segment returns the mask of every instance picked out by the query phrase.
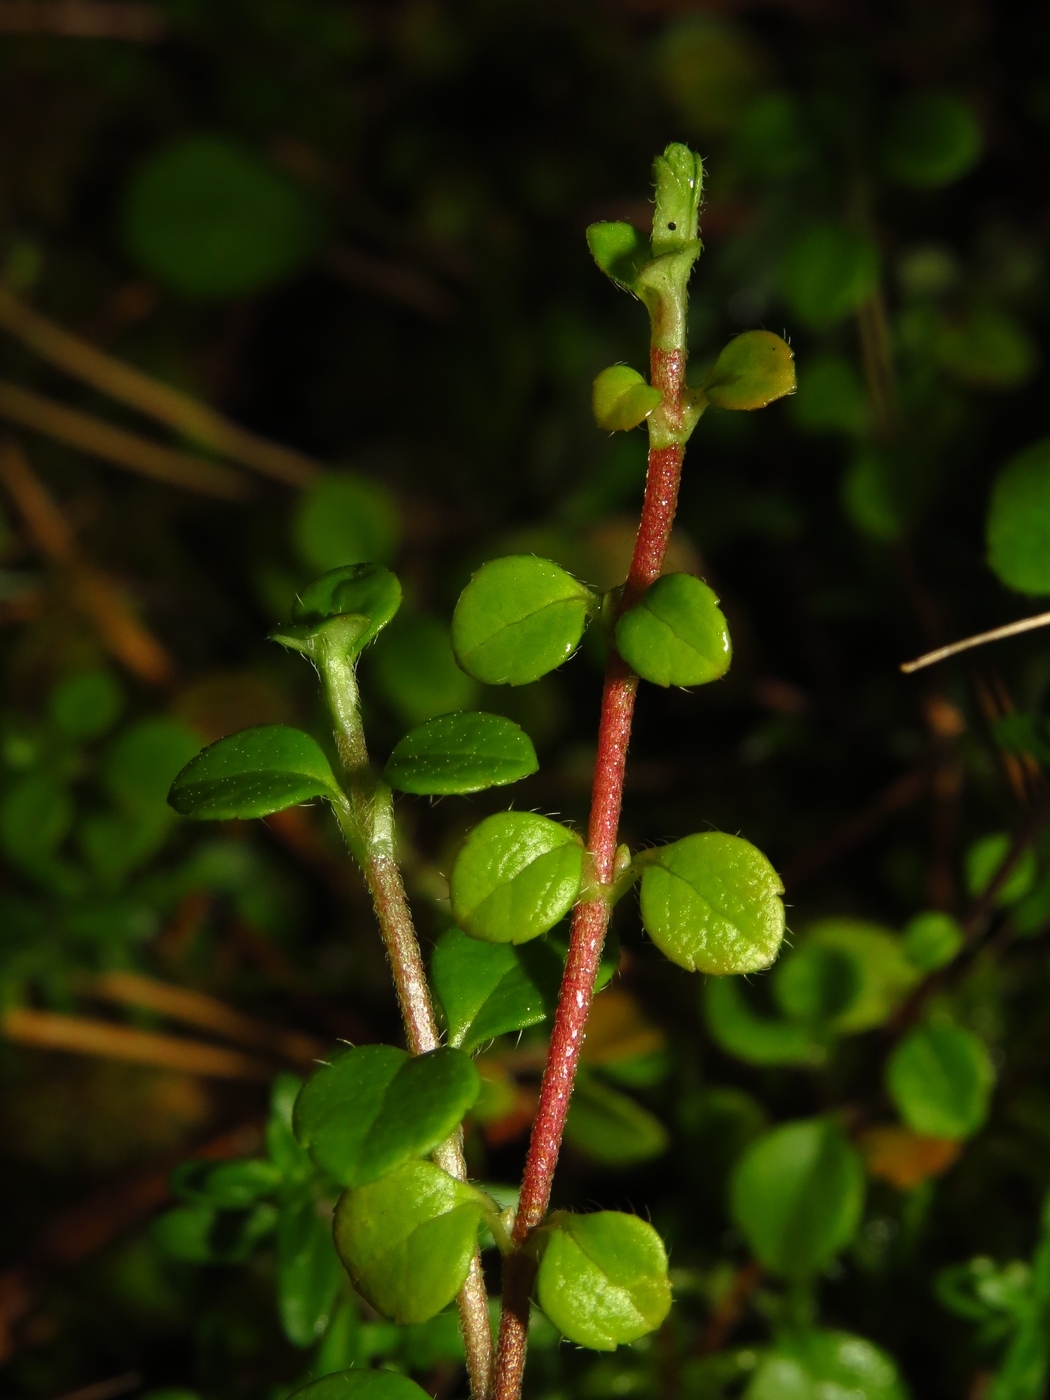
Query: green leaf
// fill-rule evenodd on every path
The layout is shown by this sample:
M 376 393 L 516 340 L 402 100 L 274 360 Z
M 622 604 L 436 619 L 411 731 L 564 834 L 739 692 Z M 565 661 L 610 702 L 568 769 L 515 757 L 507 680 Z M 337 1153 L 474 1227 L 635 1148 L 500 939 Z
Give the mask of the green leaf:
M 263 1204 L 247 1210 L 219 1212 L 205 1205 L 189 1205 L 173 1209 L 160 1216 L 154 1223 L 151 1232 L 159 1248 L 171 1258 L 194 1263 L 236 1264 L 245 1262 L 274 1230 L 277 1218 L 277 1211 L 272 1205 Z
M 170 288 L 189 297 L 211 300 L 242 296 L 264 289 L 295 273 L 314 257 L 324 236 L 326 220 L 306 192 L 249 149 L 223 137 L 202 135 L 183 138 L 153 154 L 133 177 L 124 197 L 120 226 L 126 248 L 144 270 Z
M 483 1214 L 498 1208 L 472 1187 L 453 1178 L 428 1161 L 407 1163 L 383 1179 L 346 1191 L 337 1204 L 335 1218 L 335 1245 L 356 1289 L 381 1313 L 399 1324 L 423 1322 L 440 1312 L 455 1296 L 466 1278 Z
M 688 837 L 650 853 L 641 880 L 642 922 L 656 946 L 672 961 L 689 970 L 721 975 L 755 971 L 768 967 L 777 955 L 785 928 L 782 881 L 764 855 L 741 837 L 710 831 Z
M 66 785 L 43 773 L 31 773 L 12 784 L 0 802 L 0 846 L 9 860 L 18 867 L 32 871 L 53 858 L 71 829 L 74 813 L 72 798 Z
M 981 157 L 984 142 L 980 124 L 972 106 L 962 98 L 944 92 L 924 92 L 910 95 L 899 102 L 890 114 L 883 142 L 882 157 L 887 174 L 899 183 L 916 188 L 939 188 L 954 182 L 969 172 Z
M 548 931 L 572 908 L 580 891 L 583 869 L 583 847 L 577 836 L 559 823 L 540 815 L 512 811 L 491 815 L 472 830 L 456 858 L 449 878 L 452 913 L 464 931 L 473 937 L 499 943 L 523 943 Z
M 469 1051 L 496 1037 L 538 1024 L 554 1013 L 564 967 L 565 949 L 554 936 L 517 946 L 482 942 L 453 927 L 441 935 L 431 958 L 431 979 L 445 1016 L 450 1043 Z M 620 950 L 612 937 L 606 943 L 594 990 L 605 986 L 616 970 Z
M 476 702 L 478 684 L 460 668 L 453 653 L 448 625 L 434 616 L 403 616 L 378 640 L 371 657 L 370 676 L 381 696 L 407 722 L 416 724 L 443 714 L 468 709 Z
M 592 1074 L 580 1074 L 574 1090 L 565 1127 L 565 1140 L 571 1147 L 604 1164 L 611 1166 L 627 1166 L 660 1156 L 667 1150 L 670 1140 L 667 1130 L 657 1118 L 633 1099 L 604 1083 Z
M 704 1008 L 708 1030 L 721 1049 L 749 1063 L 760 1065 L 793 1065 L 812 1067 L 825 1063 L 827 1048 L 817 1040 L 809 1026 L 757 1015 L 748 1005 L 743 990 L 734 979 L 712 978 L 704 986 Z
M 411 1056 L 393 1046 L 373 1045 L 349 1049 L 310 1077 L 297 1099 L 294 1112 L 294 1128 L 299 1142 L 308 1149 L 316 1163 L 343 1185 L 359 1186 L 377 1179 L 410 1159 L 428 1153 L 457 1128 L 480 1092 L 480 1079 L 472 1060 L 460 1050 L 448 1046 L 420 1056 Z
M 1013 842 L 1008 833 L 988 833 L 972 844 L 967 851 L 965 863 L 967 892 L 972 896 L 979 897 L 989 888 L 1011 851 Z M 1034 851 L 1029 847 L 1023 851 L 994 897 L 995 904 L 1001 908 L 1007 908 L 1021 900 L 1032 891 L 1037 877 L 1037 861 Z
M 863 435 L 868 431 L 870 408 L 862 382 L 850 360 L 835 354 L 823 354 L 806 359 L 798 374 L 798 390 L 790 405 L 791 417 L 796 425 L 807 432 L 840 432 L 851 435 Z
M 285 1335 L 293 1345 L 303 1348 L 312 1346 L 325 1332 L 337 1300 L 341 1274 L 340 1263 L 334 1248 L 330 1220 L 322 1218 L 311 1192 L 301 1191 L 283 1200 L 279 1204 L 277 1227 L 277 1295 L 278 1309 Z
M 207 1205 L 216 1209 L 244 1209 L 273 1194 L 280 1184 L 280 1173 L 270 1161 L 253 1158 L 215 1164 L 206 1160 L 193 1160 L 182 1163 L 172 1172 L 171 1187 L 173 1194 L 191 1203 Z
M 614 365 L 600 372 L 594 381 L 592 393 L 592 411 L 598 427 L 607 432 L 626 431 L 640 425 L 663 400 L 662 392 L 650 386 L 639 372 L 625 365 Z
M 818 223 L 802 233 L 789 248 L 781 267 L 781 290 L 791 310 L 803 324 L 818 329 L 831 327 L 855 312 L 871 295 L 877 284 L 879 267 L 877 249 L 866 236 L 840 224 Z
M 1037 596 L 1050 594 L 1050 438 L 1045 438 L 1029 447 L 1012 459 L 997 477 L 993 490 L 987 524 L 988 561 L 991 568 L 1007 586 L 1023 593 Z
M 57 685 L 48 697 L 48 713 L 53 723 L 68 737 L 75 740 L 89 740 L 99 738 L 113 727 L 124 706 L 125 696 L 119 684 L 109 671 L 93 670 L 68 677 Z
M 581 1216 L 559 1211 L 552 1214 L 541 1232 L 541 1255 L 536 1284 L 538 1303 L 552 1323 L 570 1340 L 591 1349 L 608 1351 L 646 1335 L 661 1325 L 670 1310 L 671 1292 L 665 1247 L 653 1227 L 638 1217 L 608 1210 Z
M 418 794 L 463 794 L 515 782 L 537 771 L 539 765 L 531 740 L 517 724 L 504 717 L 482 712 L 462 712 L 437 717 L 416 728 L 397 744 L 384 770 L 384 777 L 390 786 L 404 792 Z
M 850 1242 L 860 1222 L 864 1196 L 864 1171 L 859 1157 L 835 1123 L 825 1118 L 789 1123 L 766 1134 L 747 1150 L 734 1170 L 730 1190 L 732 1216 L 758 1258 L 773 1272 L 798 1279 L 816 1273 Z
M 926 1025 L 911 1032 L 893 1051 L 886 1068 L 886 1087 L 906 1126 L 926 1136 L 957 1140 L 967 1138 L 978 1131 L 986 1119 L 995 1076 L 991 1060 L 983 1043 L 971 1032 L 953 1025 Z
M 265 1129 L 265 1136 L 267 1155 L 283 1179 L 296 1181 L 313 1174 L 313 1165 L 307 1151 L 299 1145 L 294 1133 L 293 1122 L 294 1104 L 303 1086 L 303 1079 L 286 1071 L 276 1076 L 271 1089 L 270 1110 Z
M 588 247 L 598 267 L 617 285 L 636 294 L 638 273 L 652 255 L 649 240 L 629 222 L 601 222 L 589 226 L 585 231 Z
M 297 554 L 306 568 L 318 572 L 334 570 L 343 566 L 368 562 L 383 563 L 396 552 L 400 532 L 396 506 L 386 489 L 379 483 L 352 471 L 327 472 L 314 480 L 298 500 L 292 522 L 292 536 Z
M 802 1020 L 812 1019 L 814 999 L 819 996 L 827 997 L 822 1011 L 826 1028 L 836 1034 L 856 1034 L 882 1024 L 892 1015 L 920 978 L 917 970 L 906 954 L 900 937 L 880 926 L 853 919 L 829 918 L 808 927 L 796 950 L 786 957 L 774 976 L 773 993 L 784 1010 Z M 808 992 L 803 989 L 802 982 L 823 979 L 823 992 L 812 986 Z M 797 973 L 794 965 L 796 958 L 802 966 Z M 843 965 L 848 962 L 852 968 L 848 974 Z M 848 986 L 852 995 L 844 995 Z
M 1041 359 L 1038 343 L 1018 318 L 995 306 L 976 306 L 960 317 L 944 318 L 933 341 L 932 348 L 935 358 L 946 370 L 964 383 L 981 389 L 1005 391 L 1018 387 L 1032 378 Z
M 726 20 L 707 12 L 688 16 L 662 27 L 654 51 L 659 91 L 666 94 L 686 128 L 706 137 L 728 135 L 734 130 L 748 104 L 765 83 L 765 56 L 745 30 Z
M 665 687 L 702 685 L 723 676 L 730 666 L 732 651 L 728 625 L 713 591 L 699 579 L 686 573 L 663 575 L 650 586 L 638 603 L 623 613 L 616 624 L 616 645 L 622 657 L 642 678 Z
M 728 410 L 755 410 L 794 392 L 796 387 L 794 353 L 785 340 L 769 331 L 755 330 L 738 335 L 724 348 L 703 383 L 702 391 L 711 405 Z
M 171 787 L 168 800 L 177 813 L 200 820 L 221 820 L 262 817 L 319 796 L 338 803 L 343 798 L 327 759 L 315 740 L 298 730 L 277 724 L 249 729 L 220 740 L 204 749 L 180 772 Z
M 396 1372 L 383 1369 L 352 1369 L 323 1376 L 293 1392 L 289 1400 L 430 1400 L 428 1393 L 407 1377 Z
M 691 261 L 701 251 L 697 242 L 699 214 L 703 187 L 703 166 L 701 158 L 685 144 L 676 142 L 668 145 L 654 161 L 655 208 L 653 217 L 652 248 L 654 258 L 685 253 Z
M 480 681 L 491 684 L 524 685 L 560 666 L 575 650 L 598 603 L 594 594 L 557 564 L 531 555 L 518 555 L 492 560 L 476 571 L 457 602 L 452 625 L 452 643 L 455 656 L 463 669 Z
M 136 816 L 148 818 L 170 816 L 167 806 L 169 789 L 179 773 L 200 749 L 201 737 L 175 720 L 160 717 L 140 721 L 122 731 L 107 748 L 102 760 L 101 779 L 107 792 L 122 809 Z
M 356 657 L 396 615 L 401 603 L 401 586 L 396 576 L 380 564 L 360 563 L 333 569 L 302 591 L 293 608 L 294 622 L 277 629 L 270 637 L 281 644 L 311 655 L 319 638 L 329 637 L 343 650 L 347 660 Z
M 843 1332 L 824 1330 L 807 1330 L 800 1333 L 781 1335 L 772 1349 L 763 1353 L 744 1400 L 847 1400 L 907 1400 L 907 1395 L 892 1359 L 866 1339 Z
M 919 972 L 926 974 L 948 965 L 962 949 L 965 941 L 963 932 L 957 921 L 948 914 L 938 911 L 927 911 L 914 917 L 904 929 L 902 943 L 905 956 Z

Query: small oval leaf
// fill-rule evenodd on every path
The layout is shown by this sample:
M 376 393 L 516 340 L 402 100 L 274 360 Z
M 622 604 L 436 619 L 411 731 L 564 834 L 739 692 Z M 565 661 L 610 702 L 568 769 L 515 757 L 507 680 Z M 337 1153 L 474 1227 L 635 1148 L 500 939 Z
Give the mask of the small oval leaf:
M 343 1185 L 357 1186 L 377 1179 L 409 1159 L 427 1154 L 457 1128 L 480 1092 L 480 1080 L 473 1062 L 461 1051 L 447 1046 L 415 1058 L 392 1046 L 371 1045 L 348 1050 L 310 1077 L 297 1099 L 294 1112 L 294 1129 L 300 1144 L 308 1149 L 315 1162 Z
M 384 776 L 390 786 L 403 792 L 424 795 L 464 794 L 515 782 L 537 771 L 538 762 L 531 740 L 518 725 L 505 717 L 482 712 L 462 712 L 435 717 L 413 730 L 397 744 L 386 766 Z
M 491 815 L 473 829 L 457 857 L 450 876 L 451 909 L 458 923 L 472 937 L 498 943 L 523 943 L 548 931 L 573 907 L 581 886 L 583 866 L 583 847 L 576 835 L 556 821 L 532 813 L 508 812 Z
M 552 1323 L 570 1340 L 591 1349 L 607 1351 L 645 1336 L 661 1324 L 670 1310 L 671 1292 L 665 1247 L 653 1226 L 635 1216 L 604 1210 L 587 1216 L 555 1211 L 542 1231 L 542 1251 L 536 1283 L 539 1304 Z
M 786 1124 L 763 1136 L 746 1151 L 733 1172 L 730 1193 L 731 1213 L 755 1254 L 770 1269 L 785 1276 L 801 1278 L 814 1274 L 851 1240 L 861 1220 L 864 1195 L 864 1170 L 859 1156 L 832 1120 L 816 1119 Z
M 785 929 L 782 882 L 765 855 L 744 839 L 724 833 L 710 832 L 690 836 L 652 852 L 643 870 L 641 885 L 642 922 L 656 946 L 672 961 L 689 970 L 719 975 L 757 971 L 769 966 L 777 955 Z
M 357 656 L 397 614 L 402 598 L 400 582 L 392 572 L 377 563 L 349 564 L 330 571 L 304 589 L 293 606 L 293 623 L 276 630 L 270 637 L 284 646 L 310 654 L 321 635 L 337 639 L 348 659 Z M 328 625 L 336 618 L 344 620 L 343 625 L 335 628 Z
M 745 1396 L 746 1400 L 815 1400 L 819 1397 L 855 1400 L 908 1400 L 892 1358 L 864 1338 L 843 1332 L 820 1329 L 780 1334 L 774 1347 L 762 1356 Z
M 594 381 L 592 392 L 592 410 L 598 427 L 609 432 L 630 430 L 641 424 L 662 401 L 663 395 L 661 391 L 650 386 L 639 372 L 626 365 L 613 365 L 600 372 Z
M 642 678 L 665 687 L 703 685 L 726 674 L 733 655 L 728 625 L 713 591 L 698 578 L 682 573 L 664 575 L 649 587 L 639 602 L 621 615 L 616 626 L 616 645 L 622 657 Z
M 467 673 L 484 683 L 522 685 L 533 681 L 561 665 L 575 651 L 598 600 L 594 594 L 559 565 L 529 554 L 491 560 L 475 573 L 461 595 L 452 620 L 452 644 L 457 661 Z
M 927 1025 L 915 1029 L 896 1047 L 887 1064 L 886 1088 L 906 1125 L 924 1136 L 957 1140 L 966 1138 L 978 1131 L 986 1119 L 995 1076 L 992 1063 L 984 1044 L 971 1032 L 953 1025 Z
M 331 1373 L 313 1381 L 293 1392 L 289 1400 L 430 1400 L 428 1393 L 407 1377 L 391 1370 L 362 1368 Z
M 383 1315 L 400 1324 L 422 1322 L 434 1316 L 454 1298 L 465 1279 L 476 1244 L 478 1228 L 487 1204 L 486 1197 L 467 1184 L 456 1180 L 428 1161 L 409 1162 L 381 1180 L 345 1192 L 337 1204 L 334 1225 L 335 1245 L 356 1289 Z
M 172 783 L 167 799 L 173 809 L 181 814 L 196 819 L 221 820 L 262 817 L 319 796 L 339 803 L 343 798 L 324 752 L 310 736 L 289 726 L 269 725 L 245 730 L 208 746 L 185 766 Z
M 637 280 L 640 270 L 652 257 L 649 240 L 630 223 L 621 221 L 593 223 L 585 230 L 589 249 L 598 267 L 615 283 L 625 289 L 637 294 Z
M 752 410 L 759 409 L 780 398 L 795 392 L 796 384 L 794 353 L 785 340 L 769 331 L 753 330 L 737 336 L 724 348 L 702 386 L 708 402 L 715 407 L 732 410 Z
M 999 474 L 994 484 L 987 523 L 988 563 L 995 574 L 1009 587 L 1023 593 L 1036 596 L 1050 594 L 1050 437 L 1031 445 L 1013 458 Z

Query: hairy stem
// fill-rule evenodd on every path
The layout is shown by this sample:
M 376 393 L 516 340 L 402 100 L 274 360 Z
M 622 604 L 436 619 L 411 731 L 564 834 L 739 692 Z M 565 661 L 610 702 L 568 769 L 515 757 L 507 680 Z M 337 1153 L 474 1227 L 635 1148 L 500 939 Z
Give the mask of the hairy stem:
M 520 1244 L 546 1215 L 596 978 L 612 908 L 611 898 L 626 761 L 638 679 L 611 645 L 603 692 L 588 839 L 599 891 L 574 909 L 569 948 L 514 1229 L 514 1239 Z M 650 425 L 650 447 L 645 495 L 636 543 L 621 607 L 629 607 L 660 574 L 675 515 L 684 450 L 682 438 L 682 400 L 686 363 L 684 318 L 678 318 L 678 344 L 668 348 L 654 344 L 651 353 L 651 384 L 664 392 L 664 400 Z M 526 1354 L 528 1317 L 534 1265 L 522 1251 L 505 1260 L 504 1292 L 494 1395 L 496 1400 L 515 1400 L 520 1395 Z
M 392 795 L 371 770 L 361 721 L 354 664 L 344 659 L 337 644 L 322 647 L 316 659 L 324 684 L 329 710 L 335 722 L 335 738 L 347 781 L 348 805 L 338 814 L 348 845 L 361 866 L 372 900 L 393 978 L 410 1052 L 416 1056 L 438 1048 L 440 1036 L 413 919 L 396 855 Z M 456 1300 L 466 1353 L 472 1400 L 488 1400 L 492 1371 L 492 1344 L 486 1292 L 479 1251 L 475 1251 L 467 1278 Z M 437 1165 L 460 1181 L 468 1178 L 460 1129 L 433 1152 Z

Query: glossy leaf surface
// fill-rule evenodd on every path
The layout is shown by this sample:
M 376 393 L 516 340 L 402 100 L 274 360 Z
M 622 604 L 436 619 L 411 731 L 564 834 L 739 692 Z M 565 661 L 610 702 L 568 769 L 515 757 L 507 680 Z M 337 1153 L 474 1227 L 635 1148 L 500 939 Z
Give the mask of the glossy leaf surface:
M 721 353 L 704 381 L 703 392 L 710 404 L 719 408 L 733 410 L 755 410 L 794 392 L 796 387 L 794 353 L 785 340 L 769 331 L 756 330 L 745 332 L 731 340 Z
M 595 605 L 594 594 L 559 565 L 532 555 L 519 555 L 496 559 L 482 566 L 472 577 L 457 602 L 452 625 L 452 646 L 459 664 L 474 678 L 489 684 L 525 685 L 561 665 L 576 650 Z
M 449 879 L 452 912 L 462 929 L 473 937 L 499 943 L 523 943 L 548 931 L 572 908 L 581 887 L 584 849 L 576 836 L 561 824 L 533 813 L 509 812 L 491 815 L 474 828 L 457 856 Z
M 741 837 L 710 831 L 691 836 L 652 852 L 652 862 L 644 865 L 641 883 L 641 905 L 643 924 L 655 944 L 672 961 L 689 970 L 722 975 L 755 971 L 769 966 L 777 955 L 785 928 L 782 882 L 765 856 Z
M 361 1368 L 332 1373 L 313 1381 L 293 1392 L 291 1400 L 429 1400 L 428 1392 L 404 1375 L 385 1369 L 367 1369 Z
M 887 1065 L 885 1085 L 904 1122 L 916 1132 L 932 1137 L 963 1139 L 978 1131 L 986 1119 L 994 1078 L 994 1069 L 984 1044 L 965 1028 L 949 1025 L 928 1025 L 915 1029 L 896 1047 Z
M 610 1350 L 648 1334 L 661 1324 L 672 1305 L 666 1253 L 659 1235 L 645 1220 L 618 1212 L 603 1211 L 586 1216 L 557 1211 L 545 1226 L 536 1288 L 539 1304 L 549 1319 L 570 1341 L 597 1350 Z
M 413 730 L 397 744 L 384 770 L 384 777 L 391 787 L 404 792 L 423 795 L 465 794 L 517 781 L 537 771 L 538 763 L 533 745 L 527 734 L 510 719 L 489 713 L 468 711 L 436 717 Z
M 350 1049 L 312 1075 L 297 1098 L 293 1121 L 297 1137 L 320 1167 L 342 1184 L 353 1186 L 373 1181 L 408 1160 L 428 1153 L 456 1129 L 480 1092 L 480 1082 L 474 1063 L 461 1051 L 447 1046 L 421 1056 L 411 1056 L 393 1046 L 373 1045 Z
M 649 240 L 629 222 L 614 221 L 592 224 L 587 228 L 586 236 L 589 249 L 598 267 L 615 283 L 625 289 L 636 293 L 637 276 L 641 268 L 652 256 Z
M 745 1400 L 846 1400 L 907 1400 L 907 1395 L 891 1358 L 866 1339 L 843 1332 L 824 1330 L 809 1330 L 780 1337 L 774 1347 L 763 1355 L 745 1396 Z
M 713 591 L 698 578 L 682 573 L 664 575 L 649 587 L 638 603 L 623 613 L 616 624 L 616 645 L 622 657 L 642 678 L 665 687 L 703 685 L 726 674 L 733 655 L 728 625 Z
M 555 936 L 520 945 L 483 942 L 455 928 L 447 930 L 438 940 L 431 959 L 431 980 L 445 1015 L 450 1043 L 469 1051 L 499 1035 L 514 1032 L 542 1022 L 554 1012 L 564 966 L 565 947 Z M 619 950 L 614 938 L 607 941 L 596 981 L 596 991 L 605 985 L 615 971 Z
M 396 576 L 380 564 L 362 563 L 331 570 L 302 591 L 293 607 L 293 622 L 277 629 L 271 637 L 283 645 L 310 654 L 318 643 L 329 640 L 340 648 L 348 660 L 357 656 L 395 616 L 401 604 L 401 586 Z
M 597 426 L 607 432 L 626 431 L 640 425 L 663 399 L 661 391 L 650 386 L 639 372 L 626 365 L 614 365 L 605 369 L 595 378 L 592 390 L 592 410 Z
M 446 1174 L 429 1161 L 409 1162 L 381 1180 L 346 1191 L 337 1203 L 334 1228 L 336 1248 L 356 1288 L 383 1315 L 400 1324 L 427 1321 L 453 1300 L 466 1277 L 486 1203 L 480 1192 Z
M 735 1168 L 731 1182 L 731 1213 L 755 1254 L 771 1271 L 791 1277 L 805 1277 L 818 1271 L 851 1240 L 860 1222 L 864 1196 L 864 1171 L 859 1157 L 835 1123 L 824 1118 L 787 1124 L 768 1133 L 749 1148 Z
M 319 796 L 338 801 L 342 797 L 329 763 L 318 744 L 309 735 L 287 726 L 274 725 L 245 730 L 208 746 L 180 772 L 169 790 L 169 804 L 182 815 L 197 819 L 214 820 L 262 817 Z

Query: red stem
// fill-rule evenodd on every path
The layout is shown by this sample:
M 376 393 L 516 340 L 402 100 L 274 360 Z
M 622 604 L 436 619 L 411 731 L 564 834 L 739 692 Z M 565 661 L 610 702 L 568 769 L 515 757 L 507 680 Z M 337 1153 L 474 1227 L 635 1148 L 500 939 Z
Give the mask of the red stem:
M 627 752 L 630 738 L 638 678 L 611 646 L 603 692 L 588 838 L 588 846 L 600 892 L 575 906 L 569 947 L 513 1233 L 519 1245 L 546 1215 L 599 964 L 612 909 L 608 888 L 613 881 Z M 621 606 L 628 607 L 661 573 L 676 511 L 684 448 L 682 444 L 650 449 L 644 501 L 634 551 Z M 494 1400 L 519 1400 L 524 1370 L 529 1304 L 535 1266 L 520 1252 L 507 1257 Z M 663 409 L 671 429 L 680 429 L 686 354 L 681 350 L 666 352 L 654 347 L 651 354 L 651 383 L 664 392 Z

